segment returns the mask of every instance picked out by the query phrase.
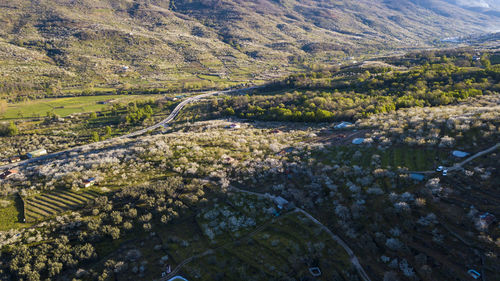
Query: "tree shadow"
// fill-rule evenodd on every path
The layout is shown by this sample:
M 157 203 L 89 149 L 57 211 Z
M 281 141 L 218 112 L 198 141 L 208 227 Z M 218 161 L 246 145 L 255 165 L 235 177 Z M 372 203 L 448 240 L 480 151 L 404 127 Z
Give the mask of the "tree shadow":
M 17 218 L 20 223 L 24 223 L 25 222 L 24 205 L 23 201 L 20 196 L 21 195 L 19 195 L 15 197 L 14 202 L 16 209 L 19 211 L 18 214 Z

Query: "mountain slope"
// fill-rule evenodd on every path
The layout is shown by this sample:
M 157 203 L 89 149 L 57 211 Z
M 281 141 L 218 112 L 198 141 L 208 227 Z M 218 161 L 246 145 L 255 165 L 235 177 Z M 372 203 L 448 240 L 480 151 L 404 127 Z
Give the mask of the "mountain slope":
M 0 4 L 0 94 L 43 92 L 47 94 L 57 93 L 63 88 L 89 88 L 100 87 L 127 88 L 131 87 L 140 88 L 204 87 L 258 79 L 266 80 L 284 75 L 281 71 L 293 70 L 295 64 L 304 60 L 329 60 L 362 52 L 392 50 L 426 45 L 433 39 L 483 31 L 499 20 L 496 16 L 461 8 L 455 4 L 439 0 L 379 0 L 375 1 L 263 0 L 246 1 L 238 0 L 178 0 L 174 1 L 162 0 L 7 0 Z M 216 76 L 205 77 L 215 72 Z

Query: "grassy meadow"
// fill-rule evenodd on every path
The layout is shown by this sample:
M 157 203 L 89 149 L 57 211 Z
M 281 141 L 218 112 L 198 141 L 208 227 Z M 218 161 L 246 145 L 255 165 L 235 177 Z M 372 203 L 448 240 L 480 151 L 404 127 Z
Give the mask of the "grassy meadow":
M 1 204 L 0 205 L 0 231 L 4 231 L 15 228 L 20 228 L 25 227 L 30 225 L 21 222 L 23 217 L 22 210 L 22 203 L 20 198 L 16 196 L 11 196 L 0 199 Z

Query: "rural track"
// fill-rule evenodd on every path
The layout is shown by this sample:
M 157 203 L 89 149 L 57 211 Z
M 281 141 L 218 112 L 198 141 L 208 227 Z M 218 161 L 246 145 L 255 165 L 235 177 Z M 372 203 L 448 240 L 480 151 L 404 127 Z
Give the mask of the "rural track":
M 356 270 L 363 281 L 371 281 L 371 280 L 361 265 L 357 257 L 349 246 L 340 237 L 336 235 L 327 227 L 319 221 L 306 211 L 300 208 L 296 207 L 295 211 L 303 214 L 317 225 L 326 232 L 327 232 L 330 237 L 340 245 L 342 246 L 349 256 L 352 264 L 356 269 Z M 235 191 L 271 199 L 275 197 L 275 196 L 268 194 L 263 194 L 249 191 L 241 189 L 234 187 L 230 187 L 230 189 Z
M 185 106 L 190 103 L 195 102 L 207 97 L 223 94 L 232 94 L 239 93 L 258 88 L 260 86 L 254 86 L 247 88 L 234 90 L 214 91 L 190 97 L 178 104 L 170 114 L 164 119 L 153 125 L 131 133 L 102 141 L 83 145 L 56 152 L 42 156 L 14 163 L 12 163 L 0 166 L 0 170 L 10 169 L 16 167 L 54 158 L 72 152 L 90 149 L 90 151 L 96 150 L 98 145 L 107 144 L 117 140 L 130 138 L 142 135 L 147 132 L 152 131 L 165 125 L 174 120 Z
M 201 253 L 197 254 L 185 259 L 179 264 L 175 268 L 172 272 L 156 281 L 165 281 L 170 279 L 177 275 L 177 274 L 185 265 L 189 263 L 195 259 L 214 254 L 217 250 L 228 247 L 229 245 L 234 244 L 240 241 L 250 238 L 264 229 L 272 223 L 276 222 L 278 220 L 284 216 L 280 216 L 272 219 L 264 223 L 249 233 L 242 237 L 234 241 L 229 242 L 215 248 L 209 249 Z M 293 213 L 291 212 L 285 215 Z M 296 212 L 298 211 L 293 211 Z
M 462 161 L 462 162 L 457 163 L 450 167 L 445 167 L 443 168 L 448 170 L 448 172 L 455 171 L 461 169 L 464 165 L 473 160 L 484 155 L 491 153 L 500 148 L 500 143 L 498 143 L 485 150 L 478 152 Z M 402 171 L 402 173 L 407 173 L 407 174 L 411 173 L 428 174 L 433 174 L 437 172 L 433 170 L 428 170 L 430 171 Z
M 152 131 L 169 123 L 175 119 L 183 108 L 188 104 L 210 96 L 240 92 L 251 90 L 257 88 L 257 86 L 236 90 L 215 91 L 190 97 L 178 104 L 170 114 L 163 120 L 153 125 L 131 133 L 102 141 L 75 147 L 45 155 L 40 157 L 0 166 L 0 170 L 6 169 L 50 159 L 70 152 L 92 148 L 97 145 L 110 143 L 116 140 L 130 138 L 142 135 L 147 132 Z M 359 275 L 363 281 L 371 281 L 371 280 L 361 265 L 358 259 L 352 250 L 340 237 L 336 235 L 327 227 L 303 209 L 296 208 L 295 212 L 299 212 L 306 216 L 330 235 L 332 239 L 342 246 L 349 256 L 352 264 L 356 269 Z M 450 171 L 458 170 L 464 165 L 477 158 L 490 153 L 500 148 L 500 143 L 497 144 L 485 150 L 481 151 L 454 165 L 447 168 Z M 175 274 L 186 264 L 197 258 L 212 254 L 215 250 L 228 246 L 223 245 L 217 248 L 208 250 L 202 253 L 193 256 L 180 263 L 168 276 L 170 277 Z M 274 196 L 243 190 L 235 187 L 231 187 L 233 190 L 262 197 L 272 198 Z M 252 236 L 263 229 L 267 223 L 249 234 L 239 240 L 244 239 Z M 428 174 L 435 173 L 435 171 L 406 171 L 406 173 L 419 173 Z M 166 277 L 158 280 L 167 280 Z
M 352 250 L 340 237 L 336 235 L 328 228 L 306 211 L 300 208 L 295 208 L 295 210 L 290 213 L 301 213 L 316 224 L 323 230 L 336 242 L 346 251 L 350 258 L 351 263 L 356 269 L 356 270 L 363 281 L 371 281 L 370 277 L 367 274 L 361 265 L 357 257 Z M 199 254 L 192 256 L 182 261 L 171 273 L 164 277 L 156 280 L 160 281 L 164 281 L 168 280 L 176 275 L 182 268 L 184 266 L 192 261 L 192 260 L 212 254 L 217 250 L 226 247 L 231 244 L 235 243 L 236 241 L 233 241 L 213 249 L 208 250 Z M 263 194 L 255 192 L 245 190 L 234 187 L 230 187 L 229 190 L 248 194 L 269 199 L 271 199 L 275 196 L 268 194 Z M 248 234 L 237 241 L 242 241 L 240 240 L 246 239 L 254 235 L 264 229 L 268 225 L 283 216 L 280 216 L 271 220 L 260 226 Z
M 448 171 L 452 171 L 460 169 L 462 166 L 475 159 L 484 155 L 491 153 L 499 148 L 500 148 L 500 143 L 497 143 L 497 144 L 485 150 L 479 152 L 469 157 L 463 161 L 456 164 L 448 169 Z

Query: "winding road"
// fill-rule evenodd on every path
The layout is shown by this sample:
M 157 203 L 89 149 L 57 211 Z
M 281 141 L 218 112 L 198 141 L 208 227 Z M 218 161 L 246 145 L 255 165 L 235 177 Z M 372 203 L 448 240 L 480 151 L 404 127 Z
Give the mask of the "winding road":
M 178 104 L 174 109 L 169 115 L 169 116 L 157 123 L 153 125 L 131 133 L 113 138 L 101 141 L 70 148 L 68 149 L 52 153 L 42 156 L 0 166 L 0 170 L 10 169 L 16 167 L 57 157 L 70 152 L 95 148 L 99 145 L 110 143 L 117 140 L 122 139 L 130 138 L 145 134 L 147 132 L 152 131 L 165 125 L 169 123 L 174 120 L 183 108 L 188 104 L 202 99 L 208 97 L 223 94 L 232 94 L 239 93 L 250 90 L 258 88 L 258 86 L 255 86 L 247 88 L 234 90 L 216 91 L 206 93 L 190 97 Z
M 151 126 L 119 137 L 116 137 L 121 139 L 128 138 L 138 136 L 143 134 L 149 131 L 152 131 L 165 125 L 169 123 L 174 120 L 183 108 L 188 104 L 199 100 L 208 97 L 220 94 L 227 94 L 232 91 L 221 91 L 211 92 L 191 97 L 183 101 L 177 105 L 167 118 L 163 119 L 162 121 Z M 252 88 L 248 88 L 247 90 Z

